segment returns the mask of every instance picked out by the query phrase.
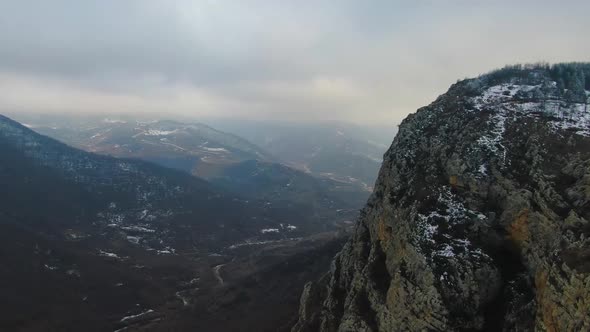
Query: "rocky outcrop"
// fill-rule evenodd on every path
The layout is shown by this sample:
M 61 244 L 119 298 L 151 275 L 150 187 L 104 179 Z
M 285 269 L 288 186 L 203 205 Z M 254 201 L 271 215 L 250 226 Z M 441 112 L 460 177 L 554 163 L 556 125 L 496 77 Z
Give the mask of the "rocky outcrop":
M 453 331 L 470 330 L 507 331 L 585 331 L 590 330 L 590 147 L 590 111 L 586 108 L 590 78 L 590 66 L 582 64 L 547 66 L 510 67 L 476 78 L 458 82 L 429 106 L 422 108 L 404 120 L 384 160 L 374 191 L 359 219 L 354 235 L 333 261 L 330 273 L 319 281 L 308 284 L 302 296 L 299 320 L 292 331 Z

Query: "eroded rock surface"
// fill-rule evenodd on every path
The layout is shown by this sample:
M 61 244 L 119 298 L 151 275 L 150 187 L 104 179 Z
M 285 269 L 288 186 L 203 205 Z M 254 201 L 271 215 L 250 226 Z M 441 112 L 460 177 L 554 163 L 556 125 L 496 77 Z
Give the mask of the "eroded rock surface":
M 459 331 L 463 330 L 514 331 L 590 331 L 590 181 L 590 111 L 587 106 L 590 81 L 590 65 L 571 64 L 551 67 L 512 67 L 457 83 L 430 105 L 422 108 L 404 120 L 384 160 L 374 191 L 359 219 L 354 235 L 332 263 L 331 272 L 322 279 L 307 285 L 302 296 L 299 321 L 292 331 Z

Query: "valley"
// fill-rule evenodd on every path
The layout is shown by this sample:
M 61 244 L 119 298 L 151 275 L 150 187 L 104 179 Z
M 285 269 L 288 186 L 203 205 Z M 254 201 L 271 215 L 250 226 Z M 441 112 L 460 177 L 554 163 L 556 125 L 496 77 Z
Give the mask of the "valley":
M 188 173 L 208 181 L 230 192 L 248 199 L 263 200 L 273 204 L 287 204 L 298 209 L 307 210 L 310 215 L 323 216 L 326 220 L 340 217 L 332 213 L 337 210 L 342 211 L 357 210 L 363 205 L 371 191 L 371 185 L 348 176 L 343 176 L 328 172 L 311 174 L 289 166 L 293 159 L 282 159 L 233 134 L 220 131 L 199 123 L 183 123 L 174 121 L 136 120 L 129 118 L 115 120 L 110 118 L 96 119 L 68 117 L 67 119 L 46 116 L 35 118 L 22 117 L 29 127 L 40 133 L 86 151 L 121 158 L 139 159 Z M 336 172 L 343 160 L 335 159 L 328 162 L 323 168 Z M 346 153 L 346 146 L 334 146 L 331 150 Z M 384 153 L 384 147 L 380 150 L 376 148 L 374 154 Z M 325 156 L 326 160 L 330 160 L 331 156 Z
M 305 281 L 326 271 L 325 266 L 342 244 L 357 212 L 352 203 L 345 204 L 329 191 L 326 184 L 300 172 L 260 161 L 250 162 L 243 171 L 241 163 L 227 173 L 241 185 L 226 191 L 227 183 L 207 182 L 186 172 L 160 166 L 137 159 L 117 158 L 81 151 L 42 135 L 6 117 L 0 117 L 0 181 L 4 184 L 0 189 L 0 224 L 2 236 L 0 251 L 6 265 L 17 267 L 0 271 L 5 296 L 2 302 L 2 329 L 21 329 L 29 331 L 84 329 L 89 330 L 168 330 L 169 324 L 206 324 L 208 330 L 228 313 L 228 306 L 266 308 L 277 311 L 276 321 L 259 321 L 261 330 L 271 330 L 295 316 L 300 291 Z M 272 284 L 277 295 L 277 302 L 272 305 L 265 293 Z M 227 330 L 240 330 L 239 323 L 229 320 Z M 207 315 L 195 322 L 194 317 L 205 307 Z M 216 304 L 215 311 L 209 307 L 220 298 L 227 302 Z M 276 192 L 277 187 L 291 188 L 295 191 Z M 50 304 L 55 297 L 63 298 L 57 305 Z M 261 168 L 257 176 L 249 176 Z

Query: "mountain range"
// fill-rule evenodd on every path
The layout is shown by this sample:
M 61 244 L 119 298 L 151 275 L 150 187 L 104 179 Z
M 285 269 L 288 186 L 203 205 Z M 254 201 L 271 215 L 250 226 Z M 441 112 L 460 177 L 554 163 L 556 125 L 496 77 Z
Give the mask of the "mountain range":
M 260 199 L 268 201 L 278 200 L 292 204 L 300 204 L 302 209 L 312 210 L 311 214 L 325 214 L 329 211 L 358 210 L 366 200 L 370 192 L 369 187 L 357 181 L 343 181 L 315 175 L 290 167 L 263 149 L 235 135 L 220 131 L 199 123 L 184 123 L 172 121 L 141 121 L 129 119 L 111 119 L 73 118 L 65 119 L 48 117 L 39 119 L 27 119 L 28 125 L 38 132 L 83 150 L 123 158 L 140 159 L 167 167 L 180 170 L 220 185 L 226 190 L 251 199 Z M 316 213 L 315 209 L 324 209 Z
M 298 205 L 289 202 L 248 199 L 182 171 L 156 165 L 142 160 L 119 158 L 82 151 L 40 134 L 4 116 L 0 116 L 0 223 L 2 238 L 0 249 L 5 268 L 0 271 L 3 300 L 0 304 L 2 329 L 47 330 L 105 330 L 149 323 L 191 302 L 198 288 L 213 289 L 223 283 L 221 265 L 239 264 L 248 257 L 268 257 L 270 249 L 259 254 L 258 249 L 270 245 L 298 245 L 291 253 L 312 249 L 301 240 L 310 235 L 346 227 L 346 223 L 326 223 Z M 248 266 L 252 274 L 275 263 L 264 260 L 254 263 L 252 258 Z M 197 298 L 204 300 L 214 293 Z
M 226 130 L 241 136 L 259 146 L 290 166 L 320 177 L 331 179 L 338 182 L 357 186 L 362 189 L 371 191 L 385 151 L 391 139 L 395 134 L 397 129 L 395 125 L 387 126 L 374 126 L 366 128 L 340 123 L 298 124 L 294 123 L 256 122 L 220 120 L 214 123 L 216 127 Z

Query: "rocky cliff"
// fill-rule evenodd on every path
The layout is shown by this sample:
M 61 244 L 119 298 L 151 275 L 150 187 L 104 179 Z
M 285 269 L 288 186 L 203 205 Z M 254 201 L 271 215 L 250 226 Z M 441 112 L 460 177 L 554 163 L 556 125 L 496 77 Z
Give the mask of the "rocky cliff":
M 587 105 L 590 87 L 590 64 L 564 64 L 551 66 L 513 66 L 454 84 L 449 91 L 405 119 L 384 159 L 374 191 L 358 221 L 354 235 L 333 261 L 330 273 L 318 281 L 306 285 L 301 300 L 299 321 L 292 331 L 460 331 L 464 330 L 511 331 L 590 331 L 590 138 L 590 111 Z

